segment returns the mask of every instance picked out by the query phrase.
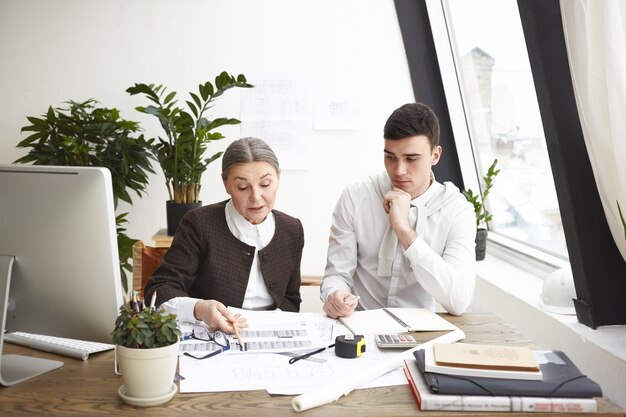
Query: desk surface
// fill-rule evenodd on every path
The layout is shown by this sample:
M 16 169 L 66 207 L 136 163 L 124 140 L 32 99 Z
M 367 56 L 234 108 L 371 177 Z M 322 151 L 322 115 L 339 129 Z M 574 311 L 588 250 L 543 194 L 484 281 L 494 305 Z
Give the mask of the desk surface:
M 294 412 L 291 407 L 292 396 L 271 396 L 262 391 L 189 394 L 178 393 L 171 401 L 161 406 L 141 408 L 126 405 L 117 397 L 117 390 L 123 380 L 113 372 L 113 351 L 93 355 L 84 362 L 5 343 L 4 353 L 15 353 L 61 360 L 66 363 L 62 368 L 12 387 L 0 387 L 0 415 L 4 416 L 45 414 L 59 416 L 124 415 L 179 416 L 208 415 L 241 417 L 246 416 L 268 417 L 291 416 L 313 417 L 318 416 L 412 416 L 420 413 L 407 385 L 391 387 L 356 390 L 333 403 L 300 413 Z M 467 314 L 460 317 L 444 316 L 464 331 L 466 335 L 465 341 L 477 343 L 508 343 L 513 345 L 537 347 L 495 316 L 482 314 Z M 598 413 L 593 416 L 624 416 L 624 410 L 604 398 L 598 400 Z M 476 415 L 475 413 L 430 411 L 423 414 L 430 416 L 449 416 Z M 563 416 L 563 413 L 533 413 L 526 416 Z M 515 413 L 494 413 L 488 416 L 510 416 Z

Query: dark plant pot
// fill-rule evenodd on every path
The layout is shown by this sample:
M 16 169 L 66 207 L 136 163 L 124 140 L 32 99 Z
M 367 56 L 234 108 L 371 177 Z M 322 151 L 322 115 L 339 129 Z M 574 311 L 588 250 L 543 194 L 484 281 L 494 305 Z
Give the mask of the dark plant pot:
M 166 202 L 167 227 L 167 231 L 168 235 L 172 236 L 174 235 L 180 221 L 185 214 L 193 209 L 198 208 L 202 206 L 202 202 L 194 203 L 183 204 L 174 202 L 170 200 Z
M 486 229 L 481 228 L 477 230 L 475 241 L 476 245 L 475 250 L 476 261 L 481 261 L 485 259 L 486 252 L 487 236 L 488 233 Z

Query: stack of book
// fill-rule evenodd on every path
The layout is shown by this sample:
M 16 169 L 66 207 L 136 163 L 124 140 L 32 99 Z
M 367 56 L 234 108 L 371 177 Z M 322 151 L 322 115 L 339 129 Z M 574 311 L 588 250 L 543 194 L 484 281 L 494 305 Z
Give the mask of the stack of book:
M 597 412 L 597 403 L 594 397 L 602 397 L 601 387 L 582 373 L 563 351 L 533 351 L 525 347 L 481 345 L 456 343 L 452 344 L 435 344 L 429 349 L 415 350 L 413 359 L 404 360 L 404 371 L 420 410 L 483 411 L 543 412 Z

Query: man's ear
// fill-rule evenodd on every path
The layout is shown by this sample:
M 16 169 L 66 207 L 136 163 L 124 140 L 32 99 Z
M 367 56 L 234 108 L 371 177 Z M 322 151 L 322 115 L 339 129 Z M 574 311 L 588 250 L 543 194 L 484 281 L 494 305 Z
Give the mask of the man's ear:
M 442 148 L 441 146 L 437 146 L 433 149 L 432 154 L 432 162 L 431 164 L 432 166 L 437 165 L 441 157 L 442 153 Z

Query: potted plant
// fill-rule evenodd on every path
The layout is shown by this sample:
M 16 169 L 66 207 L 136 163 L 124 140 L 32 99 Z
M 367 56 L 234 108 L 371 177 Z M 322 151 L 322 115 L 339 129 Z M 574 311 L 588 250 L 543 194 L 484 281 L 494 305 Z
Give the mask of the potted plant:
M 18 143 L 17 148 L 31 148 L 26 155 L 16 160 L 15 163 L 31 163 L 37 165 L 86 166 L 107 167 L 111 173 L 113 188 L 114 204 L 116 208 L 119 200 L 132 204 L 130 189 L 141 197 L 148 183 L 148 173 L 154 173 L 150 162 L 152 155 L 149 151 L 152 140 L 146 140 L 143 135 L 135 136 L 140 129 L 137 122 L 121 119 L 118 109 L 99 106 L 99 102 L 93 98 L 82 102 L 66 101 L 67 107 L 57 108 L 49 107 L 47 113 L 39 117 L 26 117 L 31 124 L 22 128 L 21 132 L 33 132 L 29 136 Z M 122 225 L 127 222 L 126 217 L 128 213 L 122 213 L 116 216 L 119 258 L 123 288 L 127 291 L 126 271 L 132 272 L 132 246 L 136 240 L 127 236 Z
M 139 111 L 157 117 L 165 135 L 154 142 L 151 148 L 163 171 L 170 200 L 166 204 L 168 216 L 168 234 L 173 235 L 180 219 L 187 211 L 201 205 L 199 198 L 202 176 L 209 164 L 221 156 L 223 152 L 218 152 L 206 158 L 204 156 L 208 143 L 225 137 L 215 129 L 221 126 L 240 124 L 239 120 L 232 118 L 222 118 L 209 119 L 205 115 L 216 99 L 233 87 L 251 88 L 244 75 L 240 74 L 236 78 L 226 72 L 222 72 L 215 80 L 215 85 L 208 81 L 199 85 L 197 93 L 189 92 L 191 99 L 186 101 L 187 109 L 179 107 L 175 91 L 169 92 L 163 85 L 145 84 L 136 84 L 125 91 L 132 95 L 143 94 L 152 104 L 135 108 Z
M 152 307 L 147 307 L 140 310 L 124 304 L 120 309 L 120 313 L 116 320 L 115 327 L 112 333 L 113 341 L 116 346 L 116 356 L 124 384 L 118 391 L 119 396 L 126 402 L 135 405 L 156 405 L 164 403 L 173 397 L 177 390 L 174 380 L 176 370 L 179 344 L 181 333 L 176 321 L 176 314 L 165 314 L 163 310 L 157 311 Z
M 493 216 L 488 210 L 486 204 L 486 200 L 493 185 L 495 178 L 501 170 L 496 168 L 497 159 L 495 159 L 483 178 L 483 186 L 478 188 L 480 193 L 476 194 L 470 189 L 462 191 L 468 201 L 473 205 L 476 217 L 477 234 L 476 235 L 476 261 L 484 260 L 486 252 L 486 245 L 487 233 L 486 224 L 492 220 Z

